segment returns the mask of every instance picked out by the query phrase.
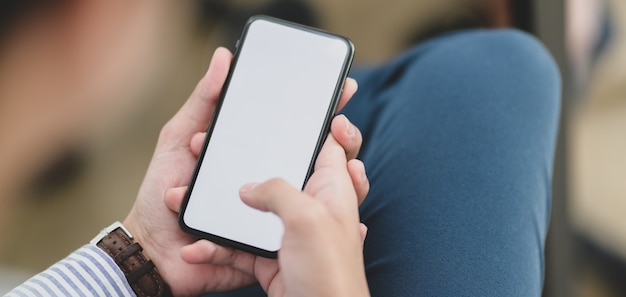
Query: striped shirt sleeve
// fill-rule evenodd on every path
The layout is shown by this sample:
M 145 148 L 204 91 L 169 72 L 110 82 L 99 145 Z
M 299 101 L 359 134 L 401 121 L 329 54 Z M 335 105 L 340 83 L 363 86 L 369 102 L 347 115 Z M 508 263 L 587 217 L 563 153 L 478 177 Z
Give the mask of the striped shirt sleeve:
M 20 297 L 41 296 L 136 296 L 119 267 L 109 255 L 96 246 L 88 244 L 82 247 L 74 252 L 64 259 L 56 263 L 44 271 L 34 276 L 5 295 L 11 297 L 16 296 Z

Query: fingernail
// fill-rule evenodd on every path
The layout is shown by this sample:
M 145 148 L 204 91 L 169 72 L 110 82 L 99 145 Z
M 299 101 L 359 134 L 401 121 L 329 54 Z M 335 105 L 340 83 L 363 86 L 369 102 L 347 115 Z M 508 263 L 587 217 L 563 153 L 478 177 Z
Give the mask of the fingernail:
M 253 190 L 258 184 L 259 183 L 247 183 L 241 187 L 239 191 L 243 194 L 243 193 L 247 193 Z
M 348 136 L 353 137 L 355 135 L 356 131 L 355 126 L 351 123 L 347 117 L 346 118 L 346 131 Z
M 362 167 L 359 174 L 359 179 L 363 182 L 367 180 L 367 175 L 365 165 L 362 161 L 358 163 L 360 163 L 360 167 Z

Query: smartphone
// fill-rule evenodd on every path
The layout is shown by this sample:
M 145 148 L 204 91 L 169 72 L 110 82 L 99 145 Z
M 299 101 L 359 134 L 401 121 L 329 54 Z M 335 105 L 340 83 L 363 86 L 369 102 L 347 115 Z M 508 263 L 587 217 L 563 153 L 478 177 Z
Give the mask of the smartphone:
M 354 47 L 347 38 L 309 27 L 266 16 L 256 16 L 249 19 L 238 42 L 233 61 L 193 176 L 189 186 L 180 213 L 179 222 L 184 232 L 230 247 L 243 250 L 264 257 L 275 258 L 280 247 L 284 230 L 281 220 L 274 214 L 256 210 L 244 204 L 239 197 L 239 187 L 250 182 L 262 182 L 275 177 L 283 178 L 295 187 L 303 189 L 313 169 L 315 160 L 328 133 L 331 120 L 335 114 L 343 85 L 353 59 Z

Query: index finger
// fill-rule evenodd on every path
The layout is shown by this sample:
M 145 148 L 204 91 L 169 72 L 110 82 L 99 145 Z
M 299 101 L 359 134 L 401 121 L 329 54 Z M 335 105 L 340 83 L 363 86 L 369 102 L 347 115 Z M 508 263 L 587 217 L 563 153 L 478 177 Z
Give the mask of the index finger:
M 301 211 L 310 207 L 304 207 L 309 201 L 308 197 L 284 180 L 278 178 L 274 178 L 260 184 L 248 184 L 243 186 L 240 190 L 240 196 L 244 203 L 258 210 L 272 212 L 278 216 L 287 224 L 289 216 L 301 213 Z
M 346 151 L 344 149 L 338 142 L 335 138 L 332 133 L 329 133 L 325 142 L 324 143 L 316 160 L 314 170 L 317 171 L 323 168 L 334 168 L 346 170 L 345 168 L 347 161 Z
M 170 121 L 171 125 L 175 126 L 175 130 L 180 133 L 193 133 L 206 130 L 209 124 L 217 103 L 222 88 L 228 74 L 233 56 L 227 48 L 220 47 L 215 50 L 208 70 L 205 75 L 199 82 L 189 98 L 181 108 Z
M 345 81 L 338 105 L 337 112 L 338 112 L 343 109 L 343 108 L 348 102 L 358 89 L 358 85 L 355 79 L 348 77 Z

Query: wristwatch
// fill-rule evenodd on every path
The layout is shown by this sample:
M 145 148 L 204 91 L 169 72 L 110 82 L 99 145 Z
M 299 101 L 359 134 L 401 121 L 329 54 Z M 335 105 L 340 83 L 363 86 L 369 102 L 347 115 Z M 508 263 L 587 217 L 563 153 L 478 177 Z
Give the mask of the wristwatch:
M 143 248 L 136 242 L 134 242 L 133 237 L 129 231 L 118 221 L 108 227 L 104 228 L 99 234 L 90 241 L 90 243 L 96 245 L 112 257 L 115 262 L 123 272 L 128 282 L 138 297 L 149 296 L 172 296 L 169 288 L 158 272 L 153 262 L 145 257 L 142 252 Z

